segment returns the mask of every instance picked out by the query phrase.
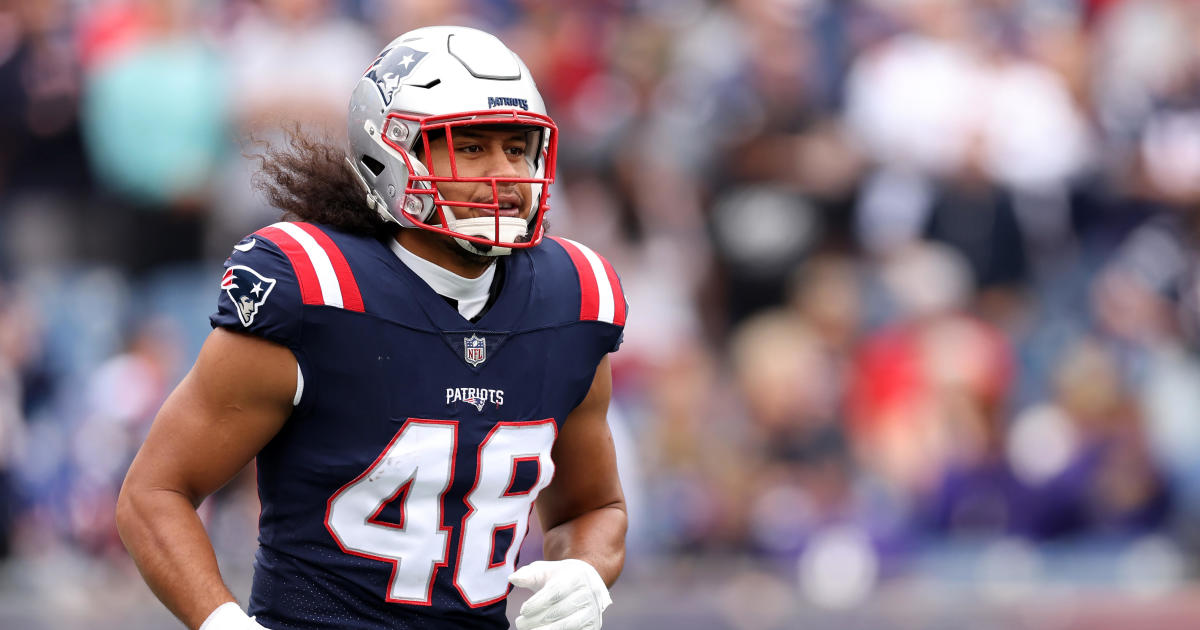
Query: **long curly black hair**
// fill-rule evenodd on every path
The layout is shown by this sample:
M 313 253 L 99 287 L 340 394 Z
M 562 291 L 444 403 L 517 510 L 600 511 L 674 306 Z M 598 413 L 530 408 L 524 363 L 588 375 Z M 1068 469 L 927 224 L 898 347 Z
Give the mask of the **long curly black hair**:
M 285 128 L 286 136 L 283 142 L 275 144 L 259 139 L 252 139 L 253 144 L 262 148 L 261 152 L 249 153 L 248 157 L 259 162 L 259 168 L 253 179 L 254 187 L 261 192 L 271 205 L 283 211 L 282 219 L 319 223 L 350 233 L 373 236 L 382 240 L 394 237 L 398 226 L 385 220 L 368 205 L 364 189 L 346 161 L 346 154 L 339 144 L 327 136 L 315 136 L 295 125 Z

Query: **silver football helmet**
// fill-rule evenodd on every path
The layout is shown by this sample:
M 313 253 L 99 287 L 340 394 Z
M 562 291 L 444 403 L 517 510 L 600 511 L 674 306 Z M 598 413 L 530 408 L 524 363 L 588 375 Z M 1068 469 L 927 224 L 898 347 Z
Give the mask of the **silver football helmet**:
M 524 63 L 495 36 L 467 27 L 436 26 L 417 29 L 401 35 L 387 45 L 367 69 L 351 96 L 348 120 L 349 162 L 365 188 L 369 204 L 385 219 L 409 228 L 420 228 L 452 236 L 467 250 L 482 255 L 510 254 L 511 249 L 536 246 L 543 237 L 542 221 L 548 209 L 549 185 L 554 179 L 558 132 Z M 417 154 L 428 156 L 431 134 L 444 134 L 451 147 L 454 132 L 470 125 L 514 125 L 528 133 L 526 159 L 531 177 L 460 177 L 451 150 L 449 173 L 433 173 Z M 533 197 L 528 219 L 501 215 L 498 188 L 499 184 L 530 183 Z M 492 190 L 492 203 L 446 201 L 438 191 L 438 182 L 488 182 Z M 473 207 L 485 210 L 485 216 L 459 219 L 446 206 Z

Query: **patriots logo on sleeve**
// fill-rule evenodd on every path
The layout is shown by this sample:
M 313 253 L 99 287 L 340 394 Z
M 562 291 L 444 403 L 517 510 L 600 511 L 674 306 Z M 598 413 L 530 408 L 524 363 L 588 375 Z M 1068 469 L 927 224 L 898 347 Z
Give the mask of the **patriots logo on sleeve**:
M 257 314 L 260 307 L 264 304 L 276 283 L 276 279 L 266 278 L 247 266 L 235 265 L 227 269 L 221 281 L 221 289 L 227 293 L 237 310 L 239 318 L 243 326 L 249 327 Z
M 385 106 L 389 104 L 402 79 L 409 75 L 412 71 L 428 53 L 416 50 L 406 46 L 400 46 L 383 51 L 367 69 L 365 76 L 373 81 L 381 93 Z M 381 72 L 380 67 L 385 65 L 396 71 Z

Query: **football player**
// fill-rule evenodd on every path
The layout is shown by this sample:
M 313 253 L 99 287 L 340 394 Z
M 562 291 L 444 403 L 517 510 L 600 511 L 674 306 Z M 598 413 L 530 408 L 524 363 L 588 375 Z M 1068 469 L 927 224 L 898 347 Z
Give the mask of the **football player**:
M 467 28 L 431 26 L 400 35 L 371 63 L 352 94 L 348 117 L 349 153 L 301 138 L 263 158 L 268 196 L 293 219 L 262 228 L 235 245 L 222 278 L 213 329 L 191 371 L 163 405 L 124 482 L 118 505 L 118 529 L 150 588 L 188 627 L 206 630 L 269 629 L 506 628 L 505 600 L 513 585 L 534 590 L 515 621 L 519 629 L 597 628 L 624 560 L 625 510 L 606 414 L 612 383 L 607 355 L 620 345 L 627 308 L 618 277 L 606 260 L 580 243 L 545 236 L 544 223 L 556 161 L 557 132 L 526 66 L 490 34 Z M 248 611 L 243 611 L 220 577 L 213 549 L 194 508 L 255 458 L 260 499 L 259 544 Z M 544 531 L 544 559 L 514 571 L 535 505 Z

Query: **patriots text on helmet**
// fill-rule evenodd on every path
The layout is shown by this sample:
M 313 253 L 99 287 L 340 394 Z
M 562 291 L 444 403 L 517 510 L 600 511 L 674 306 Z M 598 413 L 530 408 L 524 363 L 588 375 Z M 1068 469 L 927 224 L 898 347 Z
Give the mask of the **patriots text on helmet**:
M 518 107 L 524 110 L 529 110 L 528 99 L 506 97 L 488 96 L 488 108 L 505 107 Z

